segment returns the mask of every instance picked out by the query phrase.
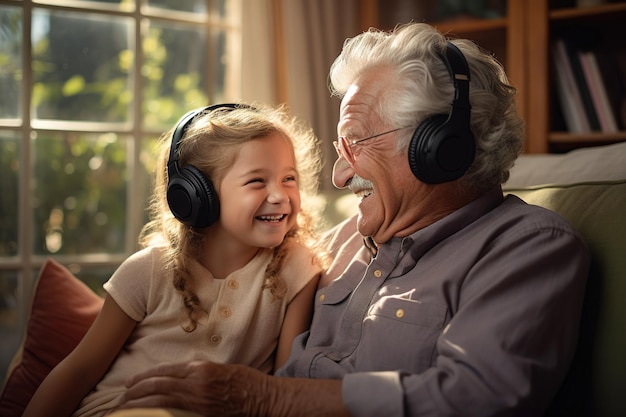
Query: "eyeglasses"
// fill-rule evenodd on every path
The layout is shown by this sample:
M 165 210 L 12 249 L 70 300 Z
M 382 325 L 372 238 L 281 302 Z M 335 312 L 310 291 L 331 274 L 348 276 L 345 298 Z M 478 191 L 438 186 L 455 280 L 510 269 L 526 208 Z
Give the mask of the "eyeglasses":
M 333 144 L 339 157 L 343 158 L 352 166 L 356 160 L 352 151 L 352 146 L 359 144 L 364 141 L 382 136 L 391 133 L 395 132 L 404 128 L 401 127 L 381 133 L 380 133 L 360 139 L 350 140 L 344 136 L 339 136 L 337 141 L 333 141 Z

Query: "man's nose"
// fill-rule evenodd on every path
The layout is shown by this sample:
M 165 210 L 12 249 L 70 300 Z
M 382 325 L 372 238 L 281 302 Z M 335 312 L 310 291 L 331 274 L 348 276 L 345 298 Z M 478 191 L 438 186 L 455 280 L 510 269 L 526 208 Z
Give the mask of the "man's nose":
M 353 169 L 347 161 L 343 158 L 338 158 L 333 165 L 332 180 L 334 186 L 339 189 L 343 189 L 347 187 L 349 180 L 353 177 L 354 173 Z

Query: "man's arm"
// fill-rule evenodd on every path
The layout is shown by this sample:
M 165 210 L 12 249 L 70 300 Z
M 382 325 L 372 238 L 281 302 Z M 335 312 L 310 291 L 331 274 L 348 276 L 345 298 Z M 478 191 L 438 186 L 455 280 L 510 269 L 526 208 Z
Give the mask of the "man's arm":
M 189 410 L 202 415 L 237 416 L 307 417 L 324 416 L 350 416 L 342 402 L 341 380 L 315 380 L 273 377 L 248 367 L 237 365 L 227 365 L 208 362 L 192 362 L 160 366 L 136 376 L 128 383 L 129 388 L 121 399 L 121 408 L 173 408 Z

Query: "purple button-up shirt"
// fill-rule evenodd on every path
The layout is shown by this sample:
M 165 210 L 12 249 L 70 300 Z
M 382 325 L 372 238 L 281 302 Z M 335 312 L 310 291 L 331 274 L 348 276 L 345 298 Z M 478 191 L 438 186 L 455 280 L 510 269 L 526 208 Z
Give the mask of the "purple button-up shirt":
M 317 293 L 314 319 L 310 331 L 296 339 L 289 362 L 277 373 L 282 376 L 343 379 L 343 400 L 353 416 L 542 415 L 560 385 L 575 351 L 589 260 L 587 249 L 578 233 L 560 216 L 542 208 L 526 204 L 513 195 L 504 198 L 498 188 L 437 222 L 404 238 L 394 238 L 379 247 L 375 256 L 363 243 L 352 219 L 337 227 L 330 236 L 330 247 L 335 257 Z

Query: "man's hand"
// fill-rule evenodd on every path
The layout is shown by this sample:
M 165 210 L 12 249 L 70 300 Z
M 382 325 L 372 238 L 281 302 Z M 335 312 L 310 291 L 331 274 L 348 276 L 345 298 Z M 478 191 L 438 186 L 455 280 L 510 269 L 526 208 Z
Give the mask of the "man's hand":
M 170 408 L 186 410 L 205 416 L 235 417 L 308 417 L 349 416 L 348 412 L 343 405 L 341 397 L 341 380 L 316 380 L 297 378 L 281 378 L 267 375 L 248 366 L 195 362 L 163 365 L 137 375 L 127 382 L 128 389 L 122 397 L 120 408 Z
M 226 365 L 207 362 L 184 363 L 163 365 L 137 375 L 127 382 L 128 391 L 122 396 L 120 408 L 174 408 L 192 411 L 202 415 L 231 416 L 255 416 L 262 415 L 271 407 L 270 398 L 263 393 L 271 377 L 253 369 L 238 365 Z

